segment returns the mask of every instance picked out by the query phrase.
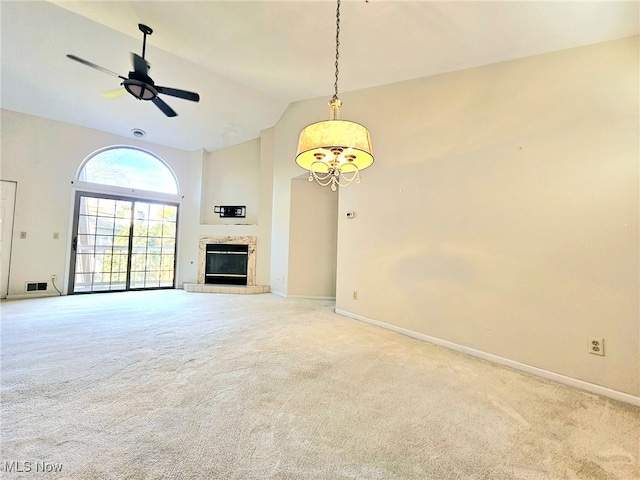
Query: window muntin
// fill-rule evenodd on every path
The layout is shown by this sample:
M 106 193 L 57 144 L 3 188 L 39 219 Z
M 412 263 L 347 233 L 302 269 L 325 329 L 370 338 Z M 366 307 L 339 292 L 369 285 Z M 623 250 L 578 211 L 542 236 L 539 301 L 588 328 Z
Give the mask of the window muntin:
M 73 293 L 85 293 L 174 287 L 175 273 L 176 238 L 178 215 L 178 205 L 123 198 L 93 196 L 88 194 L 78 194 L 77 208 L 75 213 L 74 242 L 75 257 L 72 269 L 73 284 L 70 289 Z

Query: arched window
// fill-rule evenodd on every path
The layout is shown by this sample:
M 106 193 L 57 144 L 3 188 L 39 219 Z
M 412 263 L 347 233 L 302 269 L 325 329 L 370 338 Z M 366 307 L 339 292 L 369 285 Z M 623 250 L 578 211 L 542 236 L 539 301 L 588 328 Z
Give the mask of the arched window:
M 97 151 L 85 158 L 78 169 L 74 208 L 72 255 L 70 274 L 69 292 L 73 294 L 80 293 L 167 288 L 175 288 L 179 200 L 179 190 L 177 180 L 171 168 L 160 158 L 148 151 L 130 146 L 111 146 Z
M 174 173 L 164 161 L 149 152 L 138 148 L 126 146 L 118 146 L 102 149 L 86 158 L 80 167 L 77 178 L 80 181 L 112 186 L 172 194 L 178 194 L 178 184 Z

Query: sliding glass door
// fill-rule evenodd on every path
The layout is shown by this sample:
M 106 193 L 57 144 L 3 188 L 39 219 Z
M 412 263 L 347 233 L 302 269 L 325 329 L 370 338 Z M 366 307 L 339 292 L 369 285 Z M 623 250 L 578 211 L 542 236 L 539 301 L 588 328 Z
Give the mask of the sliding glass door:
M 175 280 L 175 265 L 178 205 L 130 198 L 78 192 L 76 196 L 74 220 L 71 271 L 69 293 L 83 293 L 163 288 L 173 288 Z

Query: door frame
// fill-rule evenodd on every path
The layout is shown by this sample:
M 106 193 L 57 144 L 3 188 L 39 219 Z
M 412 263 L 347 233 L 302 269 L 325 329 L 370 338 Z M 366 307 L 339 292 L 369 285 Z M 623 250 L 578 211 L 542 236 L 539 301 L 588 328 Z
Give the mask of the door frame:
M 13 238 L 13 234 L 15 218 L 15 206 L 17 195 L 17 182 L 8 180 L 0 180 L 3 191 L 5 186 L 10 186 L 12 192 L 9 192 L 12 197 L 10 202 L 5 202 L 4 198 L 0 199 L 2 203 L 2 207 L 6 207 L 10 205 L 10 211 L 6 211 L 2 208 L 2 215 L 0 228 L 2 228 L 0 235 L 0 248 L 1 252 L 0 265 L 1 274 L 0 285 L 1 285 L 0 298 L 6 299 L 9 291 L 10 273 Z
M 72 295 L 77 295 L 93 293 L 107 293 L 129 291 L 168 289 L 175 289 L 178 275 L 178 251 L 180 215 L 181 202 L 172 199 L 162 198 L 150 198 L 142 195 L 134 196 L 113 192 L 85 190 L 76 189 L 74 193 L 72 208 L 70 237 L 70 241 L 68 250 L 69 254 L 69 270 L 67 286 L 67 294 Z M 126 288 L 121 290 L 105 290 L 82 292 L 74 292 L 76 260 L 76 250 L 75 245 L 78 232 L 78 227 L 80 200 L 83 197 L 101 198 L 131 202 L 135 205 L 136 202 L 149 203 L 176 206 L 176 226 L 174 252 L 174 256 L 173 281 L 171 286 L 163 286 L 143 288 L 130 288 L 130 283 L 128 279 Z M 131 266 L 131 243 L 129 246 L 129 257 L 127 277 L 129 277 Z M 131 227 L 133 232 L 133 224 Z

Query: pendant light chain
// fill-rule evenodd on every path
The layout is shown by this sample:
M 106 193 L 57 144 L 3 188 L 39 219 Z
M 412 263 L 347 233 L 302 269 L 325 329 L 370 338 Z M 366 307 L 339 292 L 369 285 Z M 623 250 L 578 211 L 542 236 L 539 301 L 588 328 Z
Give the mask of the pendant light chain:
M 339 57 L 339 47 L 340 43 L 339 39 L 340 29 L 340 0 L 337 0 L 336 23 L 336 46 L 335 69 L 335 79 L 334 88 L 335 92 L 333 97 L 334 101 L 338 99 L 338 86 L 339 64 L 338 65 Z

